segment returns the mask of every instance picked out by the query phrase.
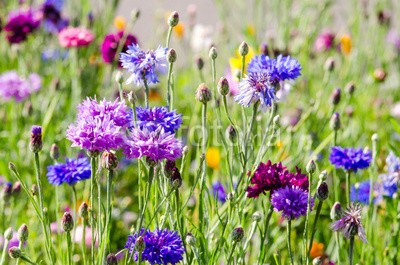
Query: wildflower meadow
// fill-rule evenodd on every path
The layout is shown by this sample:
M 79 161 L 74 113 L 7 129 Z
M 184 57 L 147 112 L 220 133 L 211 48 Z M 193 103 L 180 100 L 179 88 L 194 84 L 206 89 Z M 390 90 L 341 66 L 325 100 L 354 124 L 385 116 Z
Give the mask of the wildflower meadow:
M 164 8 L 142 13 L 133 0 L 127 18 L 118 14 L 119 0 L 78 1 L 74 0 L 0 0 L 0 264 L 83 265 L 172 264 L 277 265 L 400 264 L 400 208 L 400 49 L 400 2 L 393 0 L 372 1 L 362 0 L 343 1 L 213 0 L 209 8 L 217 13 L 218 21 L 199 21 L 202 14 L 195 1 L 185 1 L 181 10 Z M 156 23 L 156 31 L 149 31 L 137 26 L 140 21 Z

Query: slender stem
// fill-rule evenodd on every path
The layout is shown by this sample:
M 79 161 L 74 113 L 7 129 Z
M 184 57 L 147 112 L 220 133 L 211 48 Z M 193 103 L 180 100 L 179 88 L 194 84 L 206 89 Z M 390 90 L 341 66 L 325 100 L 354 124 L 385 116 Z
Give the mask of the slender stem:
M 350 173 L 351 173 L 348 169 L 346 172 L 346 195 L 347 203 L 350 204 L 350 189 L 351 191 L 350 185 L 351 187 L 350 180 Z
M 120 99 L 121 102 L 124 102 L 123 90 L 122 83 L 118 82 L 118 86 Z
M 140 265 L 142 260 L 142 252 L 139 252 L 138 255 L 138 265 Z
M 67 239 L 67 257 L 68 265 L 71 265 L 72 263 L 72 243 L 71 236 L 70 232 L 68 232 L 66 233 Z
M 77 213 L 77 194 L 76 190 L 75 185 L 70 186 L 72 187 L 73 195 L 73 206 L 74 212 L 73 210 L 74 216 L 74 227 L 76 227 Z M 75 239 L 75 234 L 73 236 Z
M 309 218 L 311 207 L 311 195 L 312 177 L 312 173 L 309 173 L 308 176 L 308 193 L 307 210 L 306 215 L 305 226 L 303 236 L 303 261 L 306 260 L 306 264 L 308 264 L 308 259 L 309 259 L 307 254 L 308 254 L 307 246 L 308 240 L 308 234 Z
M 228 119 L 231 124 L 234 128 L 236 130 L 235 124 L 234 123 L 230 116 L 227 105 L 227 101 L 226 96 L 225 94 L 223 97 L 223 103 L 225 112 Z
M 309 243 L 307 259 L 308 259 L 311 249 L 313 240 L 316 230 L 316 225 L 318 221 L 322 207 L 323 201 L 319 201 L 316 212 L 315 220 L 314 221 L 311 232 L 311 237 Z M 308 265 L 308 262 L 307 263 Z
M 107 183 L 107 191 L 106 198 L 107 196 L 106 213 L 106 218 L 105 231 L 103 241 L 103 248 L 102 252 L 103 256 L 102 260 L 104 260 L 107 246 L 109 246 L 110 238 L 111 222 L 112 204 L 111 200 L 112 192 L 112 182 L 114 170 L 108 170 Z
M 265 220 L 264 230 L 262 240 L 260 247 L 260 255 L 261 255 L 265 248 L 267 244 L 266 240 L 268 239 L 268 231 L 270 222 L 273 212 L 273 206 L 271 205 L 268 210 L 267 216 Z M 262 263 L 264 262 L 266 255 L 265 255 L 260 259 L 262 259 Z
M 342 264 L 341 263 L 340 252 L 341 246 L 340 248 L 340 243 L 339 232 L 335 232 L 335 238 L 337 250 L 337 261 L 338 265 Z
M 212 72 L 213 86 L 214 97 L 215 103 L 215 107 L 216 105 L 219 109 L 218 98 L 217 90 L 216 79 L 216 74 L 215 59 L 212 59 L 212 65 L 211 63 L 212 69 L 211 68 Z
M 94 210 L 94 191 L 96 172 L 96 159 L 93 155 L 91 158 L 91 173 L 90 192 L 90 200 L 91 208 L 90 215 L 91 235 L 91 264 L 94 264 L 95 256 L 94 257 L 95 239 L 95 229 Z
M 244 75 L 245 67 L 245 61 L 246 55 L 245 55 L 243 56 L 242 57 L 241 72 L 240 79 L 243 79 Z
M 97 224 L 98 230 L 97 228 L 98 233 L 97 236 L 98 240 L 98 244 L 101 245 L 102 243 L 103 226 L 102 215 L 101 196 L 101 181 L 100 174 L 98 174 L 96 180 L 97 184 L 97 188 L 98 194 L 97 193 L 98 203 Z M 102 250 L 100 249 L 99 249 L 100 251 Z
M 147 207 L 147 202 L 148 204 L 150 194 L 151 186 L 153 180 L 154 174 L 154 167 L 152 166 L 150 166 L 149 171 L 149 176 L 148 180 L 146 184 L 146 191 L 145 196 L 144 205 L 141 212 L 140 216 L 138 230 L 136 231 L 140 231 L 142 227 L 145 211 Z
M 199 206 L 199 212 L 200 228 L 203 232 L 202 228 L 204 223 L 204 216 L 205 212 L 204 205 L 204 190 L 206 174 L 206 163 L 203 163 L 202 168 L 202 172 L 200 184 Z M 204 103 L 202 107 L 202 154 L 204 155 L 206 154 L 207 142 L 207 136 L 206 119 L 207 103 Z
M 168 48 L 170 43 L 171 35 L 173 28 L 174 27 L 169 27 L 168 33 L 167 34 L 166 47 Z
M 149 106 L 149 89 L 146 77 L 144 75 L 143 77 L 143 82 L 145 89 L 145 105 L 147 109 Z
M 5 261 L 6 253 L 8 252 L 7 249 L 8 251 L 9 240 L 6 239 L 4 243 L 2 257 L 1 255 L 0 265 L 3 265 Z
M 172 90 L 171 83 L 171 78 L 172 74 L 173 64 L 171 61 L 169 64 L 168 71 L 167 88 L 167 105 L 169 110 L 173 109 L 171 97 Z
M 83 226 L 82 236 L 81 243 L 81 248 L 82 254 L 83 264 L 86 265 L 86 221 L 87 223 L 86 219 L 83 218 L 82 223 L 83 223 L 82 227 Z
M 233 245 L 228 258 L 227 261 L 228 261 L 227 263 L 228 265 L 231 264 L 231 259 L 233 255 L 235 248 L 237 244 L 236 240 L 233 244 Z
M 19 242 L 18 248 L 21 249 L 22 249 L 23 243 L 24 242 L 20 241 Z M 19 257 L 16 261 L 16 265 L 19 265 L 20 260 Z
M 291 263 L 289 264 L 294 265 L 293 254 L 292 255 L 291 244 L 291 222 L 290 218 L 287 222 L 287 239 L 288 251 Z
M 353 258 L 354 242 L 354 236 L 350 236 L 349 254 L 349 264 L 352 265 L 353 265 Z

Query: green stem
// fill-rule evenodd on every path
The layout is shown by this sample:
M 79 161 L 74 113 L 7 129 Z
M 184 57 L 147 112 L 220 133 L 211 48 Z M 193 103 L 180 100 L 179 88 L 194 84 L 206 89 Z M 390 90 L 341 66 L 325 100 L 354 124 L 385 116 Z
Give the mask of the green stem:
M 86 265 L 86 219 L 83 219 L 83 227 L 81 243 L 81 248 L 82 254 L 83 264 Z
M 120 99 L 121 102 L 124 102 L 123 90 L 122 83 L 118 82 L 118 86 Z
M 8 249 L 9 241 L 6 239 L 4 243 L 2 256 L 1 257 L 0 265 L 3 265 L 5 261 L 6 253 L 9 251 L 7 251 Z
M 71 236 L 70 232 L 68 232 L 66 233 L 67 239 L 67 255 L 68 265 L 71 265 L 72 263 L 72 243 Z
M 290 259 L 290 264 L 293 265 L 294 265 L 293 254 L 292 255 L 291 244 L 291 222 L 290 218 L 287 222 L 287 239 L 288 251 Z
M 202 172 L 200 184 L 199 206 L 199 213 L 200 227 L 201 231 L 205 231 L 201 228 L 203 228 L 204 222 L 204 211 L 205 213 L 204 204 L 204 192 L 206 173 L 206 163 L 203 163 L 202 168 Z M 204 155 L 206 154 L 207 142 L 207 136 L 206 119 L 207 103 L 203 103 L 202 108 L 202 154 Z
M 174 27 L 169 27 L 168 33 L 167 33 L 166 48 L 168 48 L 170 43 L 171 35 L 173 28 Z
M 94 252 L 95 246 L 95 229 L 94 210 L 94 191 L 96 172 L 96 157 L 92 156 L 91 159 L 91 173 L 90 192 L 90 200 L 91 208 L 90 215 L 91 235 L 91 264 L 94 264 L 95 258 Z M 85 240 L 84 238 L 83 241 Z
M 235 241 L 233 244 L 233 245 L 228 258 L 227 261 L 228 261 L 227 263 L 228 265 L 231 264 L 231 259 L 233 255 L 237 242 Z
M 335 232 L 335 238 L 337 250 L 337 261 L 338 265 L 342 264 L 341 263 L 340 252 L 341 246 L 340 248 L 340 243 L 339 232 Z
M 168 71 L 167 88 L 167 105 L 169 110 L 173 109 L 173 104 L 171 98 L 172 91 L 171 82 L 172 71 L 173 67 L 173 63 L 171 61 L 169 64 Z
M 241 74 L 240 79 L 244 79 L 242 78 L 244 77 L 245 65 L 245 61 L 246 55 L 242 56 L 242 61 L 241 70 Z M 238 80 L 240 81 L 242 80 Z
M 322 207 L 323 201 L 319 201 L 316 212 L 315 220 L 314 221 L 311 232 L 311 236 L 309 244 L 307 259 L 307 263 L 308 265 L 308 260 L 310 253 L 314 236 L 316 231 L 316 225 L 318 221 Z
M 348 169 L 346 172 L 346 196 L 347 202 L 350 206 L 350 189 L 351 191 L 350 185 L 351 187 L 350 180 L 350 173 L 351 173 Z
M 215 106 L 217 106 L 219 109 L 218 105 L 219 107 L 218 101 L 217 103 L 218 99 L 217 91 L 216 78 L 216 72 L 215 59 L 212 59 L 212 65 L 211 63 L 212 70 L 213 87 Z
M 139 221 L 139 225 L 137 231 L 140 231 L 142 227 L 145 211 L 147 207 L 147 204 L 149 200 L 150 195 L 151 185 L 153 180 L 154 174 L 154 168 L 155 167 L 151 166 L 149 168 L 149 175 L 148 180 L 146 184 L 146 189 L 145 196 L 144 205 L 141 212 Z
M 147 109 L 149 106 L 149 89 L 146 77 L 144 75 L 143 77 L 143 82 L 145 89 L 145 105 Z
M 350 236 L 349 252 L 349 264 L 352 265 L 353 265 L 353 258 L 354 242 L 354 236 Z
M 306 260 L 306 264 L 308 264 L 308 259 L 309 259 L 307 254 L 308 254 L 307 246 L 308 240 L 308 230 L 309 218 L 311 207 L 311 196 L 312 178 L 312 173 L 309 173 L 308 176 L 309 185 L 308 186 L 308 193 L 307 210 L 306 215 L 305 226 L 303 236 L 303 261 Z
M 18 248 L 21 249 L 22 249 L 23 244 L 22 241 L 19 241 L 19 243 Z M 20 259 L 19 257 L 16 261 L 16 265 L 19 265 Z
M 101 181 L 100 174 L 98 174 L 96 180 L 97 184 L 97 188 L 98 194 L 97 193 L 98 203 L 98 212 L 97 217 L 98 235 L 97 233 L 98 243 L 100 247 L 102 244 L 103 225 L 102 219 L 102 215 L 101 196 Z M 99 250 L 101 251 L 101 247 Z M 100 254 L 99 256 L 101 256 Z
M 105 231 L 103 241 L 103 248 L 102 252 L 103 256 L 102 260 L 104 260 L 107 246 L 109 246 L 110 239 L 111 223 L 111 219 L 112 207 L 111 203 L 112 189 L 112 183 L 114 171 L 112 170 L 108 170 L 107 185 L 107 191 L 106 198 L 107 196 L 106 213 L 106 218 Z
M 267 216 L 265 220 L 264 231 L 261 244 L 260 247 L 260 255 L 263 253 L 265 248 L 267 244 L 266 240 L 268 239 L 268 231 L 270 222 L 273 212 L 273 206 L 271 205 L 268 211 Z M 266 255 L 264 255 L 261 259 L 263 264 L 266 256 Z

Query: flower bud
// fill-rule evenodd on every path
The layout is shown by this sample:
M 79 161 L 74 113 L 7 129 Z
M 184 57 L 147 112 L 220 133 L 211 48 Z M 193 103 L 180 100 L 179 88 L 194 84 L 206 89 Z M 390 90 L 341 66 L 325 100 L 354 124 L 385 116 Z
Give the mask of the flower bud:
M 203 83 L 201 84 L 200 84 L 196 92 L 196 94 L 195 96 L 198 101 L 204 104 L 211 100 L 212 96 L 212 94 L 208 87 Z
M 375 81 L 380 82 L 381 82 L 385 81 L 386 77 L 386 73 L 384 69 L 379 68 L 374 71 L 373 76 L 375 80 Z
M 333 92 L 331 96 L 331 102 L 333 105 L 337 105 L 340 101 L 341 97 L 341 90 L 340 88 L 336 88 Z
M 82 203 L 79 208 L 78 213 L 81 218 L 86 219 L 88 218 L 88 208 L 89 208 L 87 203 L 86 202 L 82 202 Z
M 315 160 L 310 160 L 307 165 L 306 168 L 307 173 L 312 174 L 314 173 L 316 169 L 316 165 L 314 161 Z
M 12 189 L 12 193 L 15 195 L 20 193 L 21 189 L 21 183 L 18 181 L 17 181 L 13 184 Z
M 319 178 L 319 179 L 321 182 L 326 180 L 327 178 L 327 172 L 328 171 L 324 170 L 320 173 Z
M 324 67 L 325 71 L 330 72 L 334 71 L 335 65 L 335 63 L 334 58 L 330 57 L 326 60 Z
M 7 203 L 10 201 L 12 194 L 12 184 L 10 182 L 6 182 L 8 183 L 5 183 L 3 187 L 2 194 L 1 193 L 4 202 Z
M 169 63 L 174 63 L 176 61 L 177 57 L 176 51 L 173 49 L 169 49 L 167 53 L 167 59 Z
M 239 49 L 239 54 L 242 56 L 246 56 L 248 54 L 249 50 L 248 44 L 244 41 L 240 44 Z
M 175 27 L 179 22 L 179 15 L 177 11 L 173 11 L 175 12 L 172 12 L 168 19 L 168 25 L 171 27 Z
M 321 201 L 323 201 L 327 199 L 329 195 L 329 190 L 328 186 L 326 182 L 322 182 L 317 188 L 316 193 L 316 197 Z
M 341 127 L 341 123 L 340 116 L 338 112 L 335 112 L 332 116 L 330 122 L 330 128 L 335 131 L 338 131 Z
M 61 222 L 63 230 L 66 232 L 70 232 L 73 228 L 74 224 L 72 215 L 68 212 L 65 212 L 62 218 L 62 222 Z
M 187 145 L 185 145 L 182 150 L 183 155 L 186 155 L 188 153 L 189 149 Z
M 167 177 L 171 177 L 172 174 L 174 169 L 176 168 L 176 165 L 175 160 L 167 160 L 164 167 L 164 171 L 167 176 Z
M 31 129 L 30 146 L 30 150 L 35 153 L 37 153 L 42 150 L 42 128 L 41 126 L 34 125 Z
M 342 208 L 340 202 L 335 202 L 331 209 L 330 215 L 331 219 L 332 220 L 334 221 L 340 219 L 342 215 Z
M 139 253 L 143 252 L 146 246 L 146 244 L 142 236 L 138 236 L 135 242 L 135 247 L 136 251 L 141 252 Z
M 237 136 L 237 132 L 234 126 L 232 124 L 230 125 L 229 125 L 227 129 L 230 141 L 232 142 L 236 142 Z
M 267 44 L 266 43 L 262 43 L 260 47 L 260 53 L 265 56 L 268 56 L 269 54 L 269 48 Z
M 13 246 L 15 247 L 12 247 L 8 250 L 9 254 L 9 256 L 13 259 L 17 259 L 21 257 L 22 256 L 22 252 L 20 248 Z
M 244 236 L 244 232 L 243 228 L 239 227 L 235 228 L 234 228 L 231 234 L 231 237 L 234 242 L 238 242 L 242 240 Z
M 278 127 L 280 126 L 280 115 L 276 115 L 273 119 L 273 126 Z
M 322 263 L 322 257 L 317 257 L 313 259 L 312 264 L 313 265 L 321 265 Z
M 201 57 L 197 57 L 195 61 L 196 65 L 198 69 L 199 70 L 201 71 L 202 70 L 204 66 L 204 62 L 202 58 Z
M 35 184 L 33 184 L 31 188 L 31 192 L 32 196 L 36 196 L 38 193 L 38 186 Z
M 175 167 L 172 171 L 171 178 L 170 176 L 171 185 L 176 189 L 180 188 L 182 185 L 182 178 L 178 168 Z
M 133 9 L 131 12 L 131 19 L 132 21 L 136 21 L 140 16 L 140 10 L 136 9 Z
M 229 85 L 228 81 L 225 77 L 221 77 L 219 81 L 217 86 L 218 88 L 219 93 L 223 96 L 226 96 L 229 92 Z
M 114 255 L 116 254 L 111 253 L 107 255 L 106 260 L 106 264 L 109 265 L 116 265 L 118 264 L 118 260 L 116 256 Z
M 14 163 L 10 162 L 8 164 L 9 169 L 14 172 L 16 171 L 16 167 Z
M 191 246 L 195 246 L 196 244 L 196 239 L 191 233 L 187 233 L 186 238 L 186 243 Z
M 4 238 L 9 241 L 10 240 L 12 239 L 13 235 L 13 230 L 10 226 L 9 228 L 5 230 L 4 234 Z
M 258 222 L 260 221 L 262 217 L 260 212 L 256 211 L 258 212 L 253 213 L 252 218 L 252 219 L 254 222 Z
M 379 137 L 377 133 L 374 133 L 371 138 L 371 139 L 373 142 L 377 142 L 379 139 Z
M 121 85 L 123 82 L 123 73 L 121 71 L 117 71 L 116 75 L 115 76 L 115 81 L 119 84 Z
M 128 102 L 132 105 L 135 105 L 135 103 L 137 100 L 136 94 L 132 91 L 130 91 L 127 95 Z
M 346 85 L 345 89 L 349 95 L 353 95 L 353 94 L 355 90 L 355 84 L 352 82 L 350 82 Z
M 101 158 L 101 163 L 102 167 L 108 170 L 114 170 L 118 165 L 118 159 L 116 155 L 113 152 L 109 151 L 104 151 Z
M 58 159 L 60 155 L 58 146 L 56 144 L 52 144 L 50 151 L 50 157 L 54 160 L 58 160 Z
M 24 243 L 25 242 L 27 241 L 29 234 L 29 232 L 28 228 L 26 224 L 22 224 L 20 228 L 18 229 L 17 236 L 18 240 Z
M 213 48 L 212 46 L 209 52 L 209 57 L 213 60 L 215 60 L 217 58 L 218 54 L 216 49 L 213 45 Z
M 233 202 L 234 198 L 234 192 L 232 191 L 233 192 L 229 192 L 226 197 L 227 200 L 231 202 Z

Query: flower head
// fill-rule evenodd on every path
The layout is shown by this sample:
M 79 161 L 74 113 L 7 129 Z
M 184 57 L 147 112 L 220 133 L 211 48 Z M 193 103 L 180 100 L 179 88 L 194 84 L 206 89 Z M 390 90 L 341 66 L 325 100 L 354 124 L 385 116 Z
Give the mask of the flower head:
M 351 204 L 344 212 L 342 218 L 335 222 L 331 224 L 331 226 L 332 230 L 337 231 L 342 231 L 343 235 L 348 239 L 352 236 L 358 235 L 361 240 L 365 243 L 367 243 L 366 235 L 363 227 L 361 223 L 361 213 L 362 209 L 361 205 L 357 204 Z
M 136 107 L 137 119 L 137 124 L 141 129 L 146 128 L 150 131 L 154 131 L 159 127 L 163 128 L 165 132 L 174 133 L 178 130 L 182 123 L 182 115 L 176 113 L 176 110 L 168 111 L 168 107 L 158 107 L 148 108 Z
M 63 18 L 61 14 L 61 10 L 63 6 L 64 2 L 63 0 L 47 0 L 42 4 L 41 8 L 43 25 L 46 30 L 50 32 L 58 33 L 59 32 L 63 29 L 67 27 L 69 23 L 68 20 Z
M 316 40 L 314 44 L 314 50 L 317 52 L 323 52 L 328 50 L 333 47 L 335 35 L 331 32 L 329 31 L 325 31 L 321 33 L 320 33 Z
M 398 188 L 399 177 L 400 169 L 400 158 L 396 156 L 393 152 L 390 152 L 387 158 L 386 159 L 387 170 L 387 174 L 382 174 L 378 177 L 380 178 L 382 183 L 383 195 L 389 197 L 393 197 L 393 195 L 397 192 Z
M 121 57 L 120 59 L 123 68 L 127 69 L 128 71 L 132 73 L 131 77 L 127 80 L 127 84 L 134 82 L 137 86 L 141 86 L 143 84 L 143 80 L 145 77 L 147 84 L 154 84 L 159 82 L 157 72 L 162 73 L 166 73 L 167 69 L 167 60 L 166 56 L 167 52 L 167 48 L 160 47 L 155 51 L 149 50 L 145 51 L 140 48 L 138 44 L 134 45 L 130 45 L 125 53 L 121 53 Z
M 150 230 L 144 231 L 143 228 L 140 234 L 145 242 L 145 247 L 142 253 L 142 259 L 149 262 L 151 265 L 157 264 L 161 264 L 165 265 L 170 264 L 176 264 L 180 262 L 183 258 L 184 250 L 182 241 L 180 237 L 177 232 L 171 231 L 167 229 L 162 230 L 157 228 L 154 232 L 148 231 Z M 135 247 L 136 239 L 140 236 L 137 233 L 129 236 L 126 243 L 125 248 L 132 254 L 134 253 L 135 260 L 139 259 L 138 258 L 138 253 Z
M 8 20 L 4 27 L 4 31 L 6 32 L 6 37 L 9 43 L 13 44 L 20 43 L 26 40 L 29 34 L 36 30 L 40 24 L 40 21 L 36 13 L 35 13 L 30 9 L 26 10 L 19 10 L 11 12 L 8 17 Z
M 271 199 L 271 205 L 273 206 L 275 211 L 282 211 L 282 215 L 286 218 L 290 220 L 299 218 L 301 215 L 305 215 L 307 213 L 308 197 L 308 192 L 307 192 L 296 186 L 287 186 L 277 190 L 272 194 Z M 313 204 L 313 200 L 311 198 L 311 203 L 310 207 L 312 208 Z
M 206 152 L 205 156 L 206 162 L 208 166 L 214 169 L 218 169 L 220 165 L 221 158 L 221 154 L 219 149 L 215 147 L 209 147 Z
M 121 31 L 115 34 L 111 33 L 105 36 L 105 37 L 101 46 L 101 52 L 104 62 L 109 63 L 113 63 L 116 57 L 116 53 L 124 35 L 124 33 L 125 32 Z M 126 38 L 122 48 L 122 52 L 126 52 L 128 48 L 128 46 L 133 44 L 137 44 L 137 39 L 134 35 L 130 34 L 126 34 Z M 118 62 L 119 67 L 121 67 L 121 62 Z
M 89 160 L 85 157 L 82 158 L 74 159 L 67 158 L 65 163 L 58 163 L 54 165 L 47 166 L 48 173 L 46 174 L 49 182 L 54 185 L 60 185 L 66 183 L 72 185 L 82 180 L 89 179 L 91 175 L 91 169 Z
M 132 130 L 131 135 L 127 138 L 125 142 L 124 153 L 128 159 L 134 158 L 147 157 L 145 158 L 152 160 L 150 161 L 158 162 L 164 159 L 174 160 L 181 157 L 183 145 L 181 141 L 175 138 L 175 135 L 168 132 L 165 132 L 163 128 L 160 127 L 153 131 L 148 130 L 147 128 L 139 129 L 136 128 Z
M 369 204 L 370 196 L 370 182 L 371 181 L 368 180 L 361 182 L 351 186 L 350 193 L 350 198 L 351 202 L 358 202 L 362 204 L 368 205 Z M 382 198 L 382 187 L 379 182 L 374 184 L 376 185 L 373 185 L 373 203 L 375 204 L 379 203 Z
M 78 146 L 90 152 L 102 152 L 106 150 L 122 148 L 125 130 L 130 124 L 128 109 L 126 105 L 118 100 L 111 102 L 105 100 L 98 102 L 94 99 L 87 98 L 85 101 L 78 106 L 78 113 L 76 123 L 69 126 L 67 132 L 67 138 L 72 142 L 72 146 L 74 147 Z
M 0 77 L 0 96 L 3 100 L 8 101 L 14 98 L 15 101 L 20 102 L 24 100 L 28 97 L 34 92 L 38 91 L 41 87 L 41 78 L 37 74 L 33 73 L 28 76 L 28 78 L 24 78 L 18 75 L 16 71 L 10 71 L 3 73 Z
M 331 153 L 329 159 L 332 164 L 337 168 L 342 168 L 346 170 L 351 170 L 355 172 L 362 169 L 368 168 L 371 162 L 372 158 L 371 151 L 364 151 L 360 148 L 344 148 L 337 146 L 331 148 Z
M 227 193 L 226 195 L 225 189 L 223 185 L 220 181 L 215 181 L 217 182 L 213 182 L 212 186 L 212 190 L 214 197 L 216 197 L 218 200 L 219 201 L 223 203 L 226 201 Z
M 81 47 L 89 45 L 94 39 L 94 35 L 88 30 L 82 27 L 68 27 L 64 29 L 58 34 L 58 39 L 61 47 L 67 48 L 76 47 Z

